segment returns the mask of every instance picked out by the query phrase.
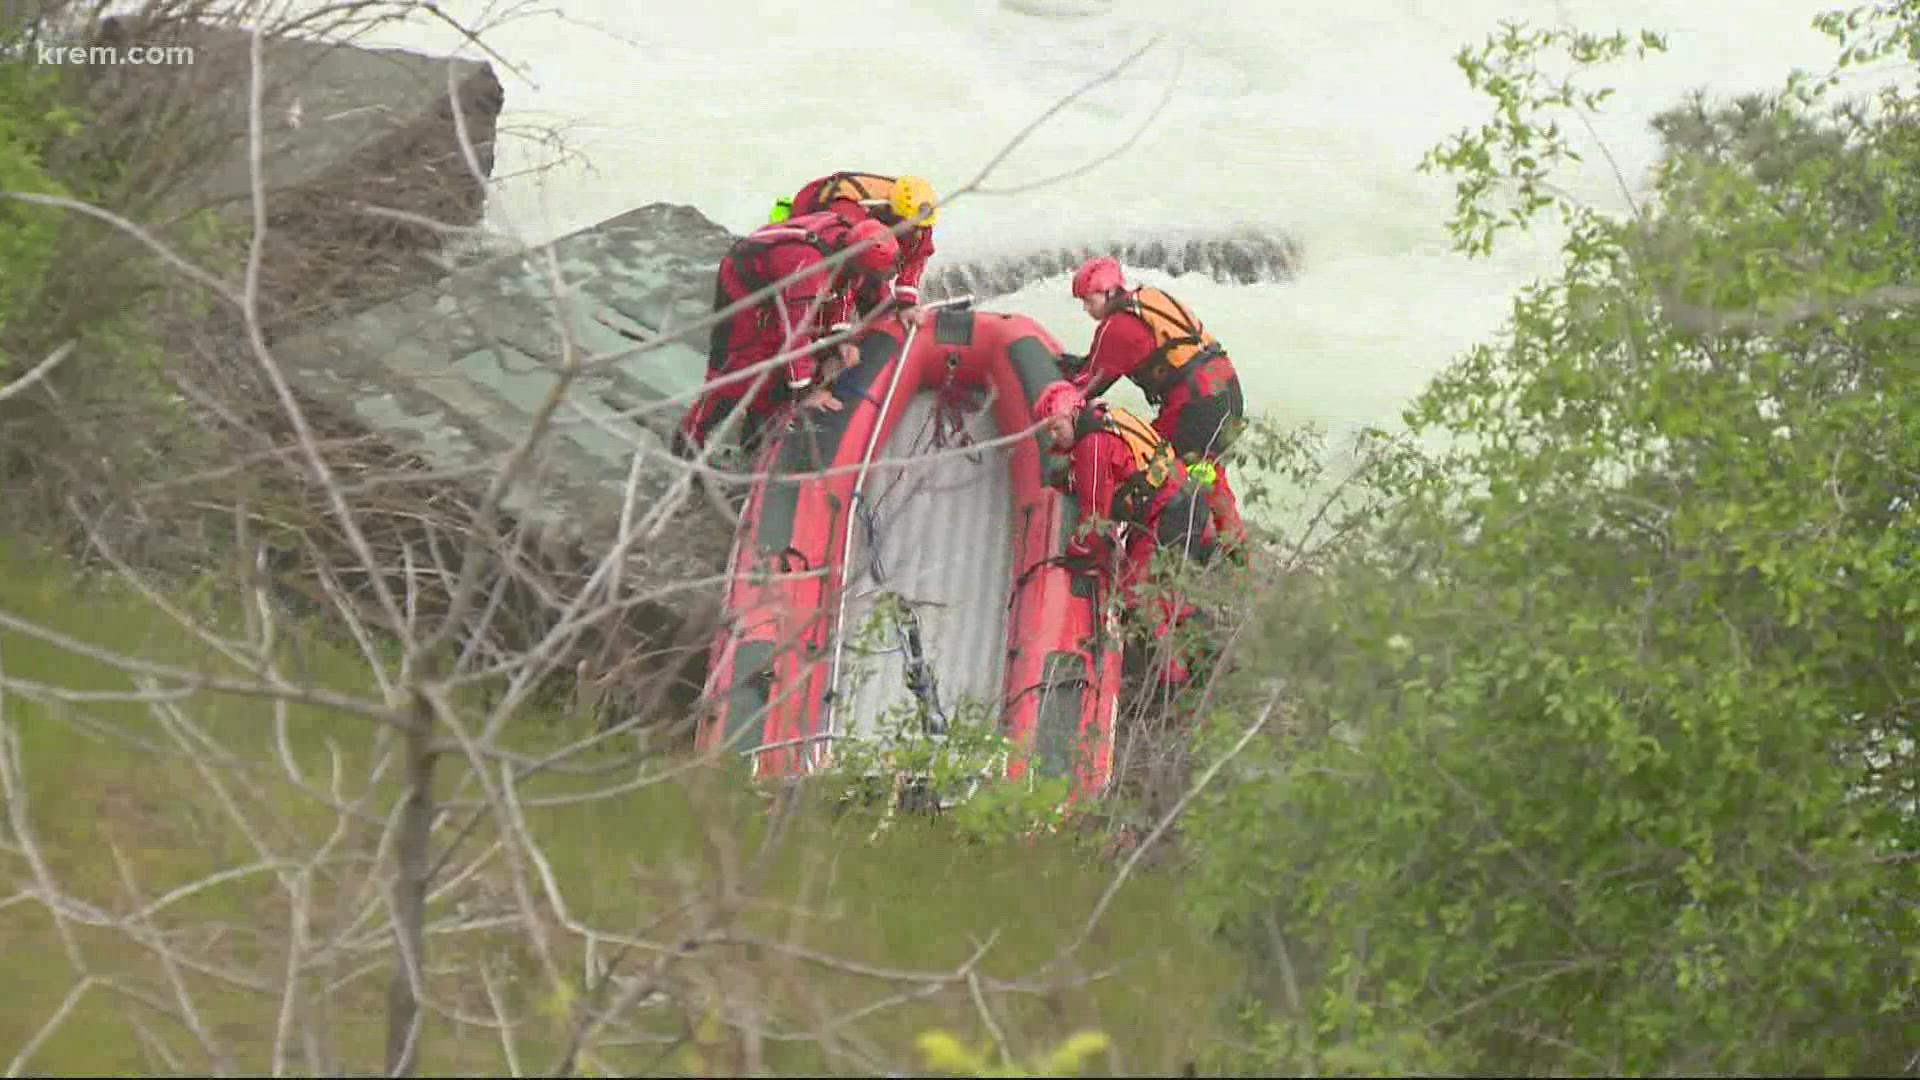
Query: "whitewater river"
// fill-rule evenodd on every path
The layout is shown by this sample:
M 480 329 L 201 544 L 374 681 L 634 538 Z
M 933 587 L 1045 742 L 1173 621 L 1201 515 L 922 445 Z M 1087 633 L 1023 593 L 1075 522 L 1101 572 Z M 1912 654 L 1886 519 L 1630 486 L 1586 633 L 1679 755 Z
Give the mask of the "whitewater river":
M 1551 237 L 1512 247 L 1490 262 L 1469 262 L 1447 250 L 1448 181 L 1413 171 L 1425 148 L 1487 114 L 1450 59 L 1460 45 L 1481 40 L 1503 17 L 1598 31 L 1652 29 L 1670 34 L 1670 54 L 1610 68 L 1606 80 L 1620 90 L 1594 128 L 1629 181 L 1636 184 L 1654 160 L 1647 119 L 1695 85 L 1723 95 L 1776 86 L 1794 66 L 1825 69 L 1833 51 L 1809 23 L 1827 4 L 1795 0 L 1569 0 L 1354 0 L 1341 4 L 1214 0 L 1174 4 L 1127 0 L 861 0 L 828 8 L 736 0 L 573 0 L 518 6 L 452 1 L 440 6 L 475 24 L 516 71 L 499 71 L 507 95 L 492 224 L 532 242 L 552 238 L 657 199 L 692 204 L 736 232 L 763 222 L 771 199 L 835 167 L 925 174 L 943 192 L 969 180 L 1046 107 L 1163 31 L 1163 40 L 1123 76 L 1064 110 L 996 168 L 989 182 L 1011 187 L 1067 171 L 1121 145 L 1170 91 L 1164 108 L 1129 151 L 1081 175 L 1029 193 L 964 197 L 942 213 L 939 257 L 957 260 L 1140 233 L 1282 229 L 1300 242 L 1303 266 L 1293 281 L 1228 286 L 1197 275 L 1145 279 L 1175 289 L 1233 351 L 1253 409 L 1342 429 L 1357 423 L 1396 423 L 1400 406 L 1454 355 L 1497 329 L 1514 288 L 1555 266 Z M 1092 328 L 1056 276 L 994 303 L 1041 318 L 1073 349 L 1083 348 Z M 1599 147 L 1581 130 L 1589 164 L 1569 182 L 1582 196 L 1616 207 L 1623 197 Z M 365 42 L 473 55 L 443 26 L 391 28 Z M 526 136 L 555 127 L 575 156 L 557 163 L 553 147 Z M 1079 16 L 1034 16 L 1020 7 L 1088 8 Z

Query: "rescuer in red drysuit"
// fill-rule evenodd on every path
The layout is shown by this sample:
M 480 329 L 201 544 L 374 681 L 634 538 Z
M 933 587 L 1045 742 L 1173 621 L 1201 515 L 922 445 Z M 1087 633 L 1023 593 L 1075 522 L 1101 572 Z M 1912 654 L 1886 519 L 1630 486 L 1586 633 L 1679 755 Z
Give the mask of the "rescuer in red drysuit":
M 1106 528 L 1084 530 L 1068 540 L 1066 563 L 1094 569 L 1129 609 L 1139 607 L 1138 590 L 1147 577 L 1156 549 L 1180 550 L 1196 564 L 1208 562 L 1218 540 L 1213 523 L 1186 468 L 1159 432 L 1135 415 L 1102 403 L 1089 404 L 1079 389 L 1064 380 L 1045 387 L 1034 404 L 1033 417 L 1054 449 L 1068 454 L 1067 489 L 1077 498 L 1083 517 L 1111 522 Z M 1163 596 L 1155 599 L 1152 636 L 1158 642 L 1197 612 L 1187 601 Z M 1159 672 L 1160 682 L 1171 687 L 1184 684 L 1190 677 L 1187 659 L 1177 652 Z
M 743 446 L 753 444 L 774 412 L 799 397 L 804 407 L 839 409 L 826 384 L 858 356 L 849 342 L 825 365 L 806 347 L 819 339 L 852 328 L 852 288 L 861 280 L 877 280 L 892 272 L 899 245 L 883 224 L 872 221 L 850 222 L 836 214 L 825 212 L 794 217 L 779 225 L 765 226 L 736 242 L 718 269 L 714 306 L 717 312 L 791 275 L 809 271 L 773 295 L 715 325 L 710 340 L 707 380 L 709 387 L 682 418 L 675 443 L 681 454 L 705 445 L 709 434 L 745 399 L 749 411 L 740 434 Z M 791 354 L 783 370 L 770 370 L 712 385 L 784 353 Z M 867 245 L 834 270 L 821 265 L 829 256 L 863 242 Z
M 1242 550 L 1247 536 L 1222 457 L 1244 426 L 1244 397 L 1231 358 L 1191 312 L 1163 291 L 1150 287 L 1127 288 L 1120 263 L 1108 256 L 1087 260 L 1072 277 L 1072 294 L 1099 324 L 1085 360 L 1069 357 L 1070 381 L 1090 397 L 1098 397 L 1122 376 L 1134 380 L 1158 411 L 1153 424 L 1203 483 L 1215 526 L 1231 550 Z
M 911 310 L 920 303 L 920 285 L 929 259 L 934 253 L 934 228 L 938 215 L 933 187 L 924 178 L 909 176 L 895 177 L 844 170 L 805 184 L 791 200 L 776 204 L 776 221 L 788 205 L 793 216 L 830 209 L 851 221 L 874 219 L 894 230 L 901 246 L 890 290 L 865 286 L 856 298 L 856 311 L 863 315 L 873 310 L 889 294 L 898 307 Z M 913 228 L 897 230 L 902 222 L 915 222 Z

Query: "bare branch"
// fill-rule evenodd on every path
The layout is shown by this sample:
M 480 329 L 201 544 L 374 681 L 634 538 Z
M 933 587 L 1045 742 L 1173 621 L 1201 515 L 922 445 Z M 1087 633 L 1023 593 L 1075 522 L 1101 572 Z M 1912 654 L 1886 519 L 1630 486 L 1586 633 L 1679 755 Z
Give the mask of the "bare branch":
M 147 905 L 129 916 L 129 922 L 140 928 L 146 938 L 153 944 L 185 1025 L 207 1054 L 216 1075 L 227 1076 L 235 1072 L 230 1056 L 214 1039 L 185 983 L 175 952 L 152 921 L 153 912 L 165 906 L 170 898 Z M 117 844 L 108 844 L 121 883 L 131 903 L 140 904 L 141 896 L 131 868 Z M 218 882 L 210 879 L 188 887 L 193 893 Z
M 176 689 L 187 688 L 290 701 L 338 709 L 399 727 L 399 723 L 392 711 L 384 706 L 355 697 L 316 687 L 282 686 L 215 677 L 138 659 L 86 643 L 0 610 L 0 626 L 59 647 L 79 656 L 105 663 L 127 674 L 139 674 L 176 684 Z M 153 699 L 152 691 L 146 691 L 148 701 Z
M 1165 32 L 1155 35 L 1144 45 L 1123 59 L 1116 65 L 1054 104 L 1024 130 L 968 185 L 955 194 L 969 192 L 988 195 L 1010 195 L 1026 193 L 1082 176 L 1117 158 L 1133 148 L 1171 101 L 1184 64 L 1184 50 L 1176 55 L 1173 70 L 1159 99 L 1147 116 L 1122 142 L 1102 155 L 1075 167 L 1032 182 L 1002 187 L 987 186 L 979 183 L 1023 141 L 1048 120 L 1093 89 L 1113 81 L 1159 43 Z
M 1277 692 L 1270 697 L 1253 723 L 1248 726 L 1231 748 L 1212 763 L 1200 777 L 1136 847 L 1103 892 L 1077 935 L 1048 966 L 1054 966 L 1075 952 L 1088 941 L 1113 900 L 1146 853 L 1169 829 L 1195 797 L 1207 787 L 1225 766 L 1238 756 L 1266 724 L 1278 703 Z
M 76 982 L 47 1021 L 27 1042 L 10 1062 L 6 1075 L 10 1077 L 20 1076 L 27 1063 L 31 1061 L 43 1043 L 54 1035 L 70 1016 L 89 990 L 99 983 L 93 976 L 84 976 Z
M 62 345 L 18 379 L 0 387 L 0 402 L 4 402 L 23 392 L 49 375 L 75 351 L 78 342 L 68 341 Z
M 376 596 L 395 631 L 402 632 L 403 620 L 397 603 L 378 571 L 379 565 L 353 513 L 340 494 L 329 465 L 315 445 L 312 429 L 266 342 L 260 309 L 260 278 L 267 238 L 267 193 L 264 179 L 262 102 L 265 87 L 262 56 L 264 25 L 256 23 L 249 36 L 248 165 L 253 231 L 249 245 L 240 304 L 250 346 L 298 439 L 302 452 L 331 505 L 342 530 L 369 575 Z

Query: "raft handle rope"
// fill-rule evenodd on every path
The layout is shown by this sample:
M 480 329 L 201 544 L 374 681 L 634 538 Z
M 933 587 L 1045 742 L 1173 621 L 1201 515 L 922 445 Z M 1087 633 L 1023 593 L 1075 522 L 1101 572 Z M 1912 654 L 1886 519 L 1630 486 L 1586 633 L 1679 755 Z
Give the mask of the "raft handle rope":
M 922 703 L 928 735 L 944 736 L 949 728 L 948 720 L 938 700 L 937 680 L 924 652 L 921 627 L 914 603 L 896 591 L 886 590 L 888 576 L 880 552 L 880 540 L 871 507 L 862 502 L 855 506 L 865 531 L 872 575 L 884 591 L 882 595 L 895 600 L 900 611 L 893 628 L 900 643 L 894 648 L 881 651 L 881 655 L 897 653 L 902 656 L 907 689 Z
M 882 590 L 880 597 L 892 599 L 898 607 L 893 629 L 899 643 L 891 648 L 872 650 L 868 655 L 901 655 L 906 687 L 922 706 L 922 719 L 928 736 L 941 737 L 949 733 L 950 723 L 939 700 L 936 675 L 925 654 L 922 629 L 914 603 L 900 593 L 886 588 L 888 580 L 880 552 L 880 539 L 871 507 L 864 500 L 854 505 L 865 531 L 870 571 Z M 837 689 L 829 691 L 831 701 L 838 701 Z
M 971 415 L 990 408 L 995 396 L 990 388 L 982 401 L 976 403 L 970 394 L 955 382 L 959 358 L 957 353 L 949 353 L 946 374 L 936 391 L 935 406 L 931 419 L 933 430 L 932 449 L 937 450 L 976 447 L 976 441 L 969 429 Z M 982 460 L 982 451 L 976 448 L 965 455 L 971 464 L 978 465 Z
M 945 428 L 949 424 L 957 424 L 957 430 L 964 428 L 967 420 L 966 410 L 959 404 L 949 400 L 955 393 L 950 372 L 937 390 L 935 407 L 924 421 L 911 443 L 907 457 L 912 458 L 927 453 L 973 445 L 971 433 L 959 430 L 960 443 L 950 446 Z M 896 495 L 902 484 L 908 484 L 908 491 L 915 497 L 943 489 L 930 487 L 931 470 L 897 469 L 876 496 L 863 495 L 862 504 L 870 508 L 889 503 Z M 973 450 L 966 454 L 969 461 L 977 465 L 981 457 L 981 451 Z M 945 412 L 953 416 L 942 417 Z

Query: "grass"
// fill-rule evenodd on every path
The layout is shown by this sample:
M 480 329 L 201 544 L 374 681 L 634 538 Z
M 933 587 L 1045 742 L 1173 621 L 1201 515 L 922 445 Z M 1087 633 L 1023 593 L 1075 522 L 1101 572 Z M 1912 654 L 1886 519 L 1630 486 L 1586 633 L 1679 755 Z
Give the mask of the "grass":
M 398 740 L 362 716 L 204 692 L 160 706 L 131 701 L 54 702 L 17 691 L 0 696 L 0 732 L 17 738 L 28 822 L 57 890 L 114 918 L 146 907 L 150 919 L 118 927 L 81 909 L 65 929 L 32 894 L 37 878 L 11 823 L 0 829 L 0 955 L 7 957 L 10 1008 L 0 1011 L 0 1048 L 25 1048 L 87 975 L 97 980 L 22 1067 L 39 1074 L 265 1073 L 272 1065 L 293 936 L 346 942 L 333 965 L 303 970 L 295 1003 L 314 1033 L 291 1040 L 289 1071 L 379 1071 L 394 945 L 384 927 L 382 834 L 404 792 L 391 763 Z M 667 1002 L 634 1007 L 625 1019 L 645 1030 L 629 1046 L 604 1046 L 599 1060 L 619 1072 L 738 1072 L 756 1061 L 785 1074 L 911 1068 L 914 1036 L 941 1027 L 978 1046 L 991 1036 L 966 982 L 903 982 L 805 958 L 805 950 L 873 967 L 950 973 L 984 946 L 979 974 L 1012 981 L 1034 975 L 1079 934 L 1114 869 L 1062 836 L 996 843 L 962 842 L 939 821 L 904 818 L 877 832 L 871 819 L 805 800 L 763 860 L 767 803 L 728 772 L 702 770 L 599 800 L 535 805 L 633 777 L 614 751 L 596 752 L 603 776 L 542 774 L 517 789 L 571 919 L 599 930 L 598 963 L 620 954 L 619 936 L 668 943 L 698 932 L 723 881 L 743 882 L 732 925 L 763 941 L 704 947 L 666 963 Z M 1101 1071 L 1176 1073 L 1221 1031 L 1215 1005 L 1238 983 L 1240 962 L 1182 919 L 1177 881 L 1143 874 L 1128 883 L 1084 946 L 1058 965 L 1064 985 L 988 996 L 993 1021 L 1022 1061 L 1085 1027 L 1107 1031 L 1114 1043 Z M 567 1007 L 583 986 L 584 940 L 544 901 L 532 926 L 518 918 L 462 930 L 455 914 L 502 909 L 516 879 L 492 819 L 483 815 L 439 880 L 481 861 L 429 904 L 428 986 L 444 1010 L 428 1015 L 420 1060 L 424 1074 L 505 1075 L 510 1065 L 505 1041 L 482 1025 L 496 999 L 517 1020 L 511 1050 L 523 1071 L 550 1071 L 568 1034 Z M 76 577 L 57 557 L 0 545 L 0 610 L 109 650 L 212 672 L 226 663 L 122 583 Z M 126 674 L 65 649 L 0 629 L 0 669 L 12 678 L 88 692 L 130 690 Z M 358 656 L 307 628 L 280 649 L 286 668 L 314 684 L 377 697 Z M 515 747 L 535 753 L 585 734 L 584 722 L 550 712 L 516 717 Z M 474 803 L 479 785 L 465 760 L 442 759 L 437 797 Z M 216 872 L 263 863 L 263 853 L 286 864 L 260 867 L 155 908 L 149 900 Z M 364 799 L 364 819 L 344 819 L 322 795 L 334 785 L 345 799 Z M 438 853 L 470 815 L 456 806 L 433 830 Z M 661 961 L 657 950 L 621 954 L 620 970 L 637 973 Z M 162 933 L 179 948 L 172 972 L 150 944 Z M 213 614 L 212 588 L 172 599 Z M 295 889 L 311 899 L 305 926 L 293 920 Z M 521 867 L 537 893 L 539 866 Z

